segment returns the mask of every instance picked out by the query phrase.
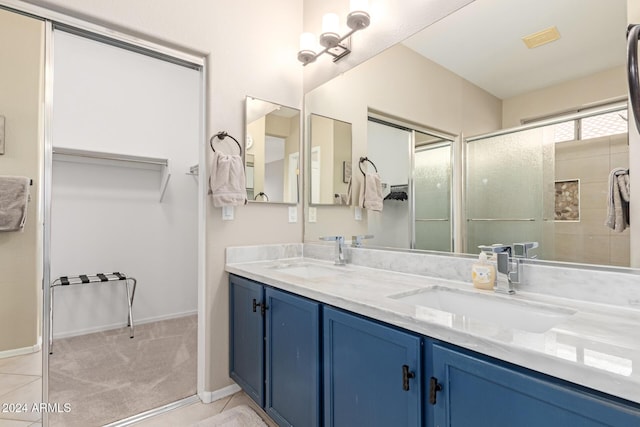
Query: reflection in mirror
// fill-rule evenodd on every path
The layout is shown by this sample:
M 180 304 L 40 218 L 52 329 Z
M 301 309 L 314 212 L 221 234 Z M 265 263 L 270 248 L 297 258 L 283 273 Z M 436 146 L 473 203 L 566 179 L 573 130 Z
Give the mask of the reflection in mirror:
M 516 3 L 505 0 L 476 0 L 406 40 L 304 95 L 306 111 L 344 119 L 353 124 L 354 152 L 375 159 L 396 155 L 390 152 L 375 153 L 375 137 L 366 118 L 372 115 L 392 118 L 414 129 L 434 129 L 452 137 L 442 154 L 452 160 L 449 195 L 418 191 L 422 179 L 445 165 L 427 164 L 422 171 L 422 151 L 416 148 L 409 176 L 414 185 L 412 226 L 393 230 L 394 239 L 374 239 L 363 242 L 368 245 L 478 253 L 477 244 L 508 243 L 535 240 L 541 244 L 533 253 L 542 259 L 621 266 L 635 266 L 629 256 L 629 230 L 615 231 L 603 225 L 608 218 L 607 197 L 610 172 L 615 168 L 628 169 L 628 138 L 626 128 L 625 33 L 627 22 L 627 0 L 604 2 L 597 0 L 524 0 Z M 366 211 L 361 221 L 354 220 L 353 208 L 328 213 L 320 205 L 315 213 L 318 222 L 305 227 L 305 241 L 341 230 L 346 235 L 379 234 L 392 230 L 384 215 L 392 215 L 386 204 L 380 218 Z M 529 50 L 522 37 L 556 25 L 560 39 Z M 520 132 L 495 133 L 527 124 Z M 576 20 L 573 11 L 578 10 L 586 19 Z M 501 33 L 487 32 L 487 22 Z M 415 242 L 406 243 L 412 229 Z M 593 30 L 594 22 L 600 28 L 596 35 Z M 586 125 L 596 129 L 580 132 Z M 554 140 L 550 135 L 565 135 Z M 380 84 L 392 80 L 392 85 Z
M 41 308 L 43 271 L 42 266 L 42 217 L 39 193 L 42 187 L 41 177 L 42 151 L 42 120 L 44 61 L 44 21 L 0 9 L 0 114 L 4 119 L 4 132 L 0 137 L 4 142 L 4 150 L 0 150 L 0 184 L 3 194 L 0 209 L 0 224 L 4 231 L 0 231 L 0 343 L 0 377 L 2 402 L 27 405 L 42 401 Z M 9 226 L 5 203 L 18 203 L 17 197 L 13 202 L 7 198 L 9 178 L 2 178 L 8 176 L 24 177 L 24 186 L 28 188 L 30 199 L 26 204 L 26 222 L 17 228 Z M 25 425 L 40 421 L 41 414 L 19 414 L 4 407 L 0 414 L 0 425 L 19 423 L 16 419 L 26 419 Z
M 374 245 L 409 249 L 452 250 L 451 216 L 452 142 L 450 138 L 393 124 L 377 118 L 370 117 L 367 125 L 368 139 L 368 157 L 376 161 L 383 188 L 383 211 L 378 214 L 368 212 L 368 234 L 373 235 L 371 241 Z M 410 174 L 413 163 L 415 172 Z
M 246 153 L 245 160 L 247 188 L 247 197 L 249 201 L 296 204 L 298 200 L 298 183 L 300 132 L 300 110 L 283 106 L 251 97 L 246 97 Z
M 314 205 L 350 205 L 348 189 L 352 174 L 352 138 L 351 123 L 346 122 L 314 114 L 310 114 L 310 202 Z

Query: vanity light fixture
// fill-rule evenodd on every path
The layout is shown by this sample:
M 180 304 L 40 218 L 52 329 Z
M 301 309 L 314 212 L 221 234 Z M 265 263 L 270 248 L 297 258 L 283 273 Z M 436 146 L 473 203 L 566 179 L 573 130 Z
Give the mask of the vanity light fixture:
M 316 37 L 311 33 L 306 32 L 300 35 L 300 49 L 298 53 L 298 60 L 305 66 L 310 63 L 315 61 L 321 54 L 327 53 L 333 57 L 333 63 L 348 55 L 351 51 L 351 41 L 350 36 L 357 31 L 368 27 L 370 23 L 370 16 L 368 12 L 368 0 L 350 0 L 350 12 L 347 16 L 347 25 L 351 30 L 342 37 L 339 33 L 339 18 L 337 14 L 333 13 L 328 13 L 323 16 L 322 25 L 322 33 L 318 39 L 320 47 L 324 49 L 316 53 L 317 46 Z

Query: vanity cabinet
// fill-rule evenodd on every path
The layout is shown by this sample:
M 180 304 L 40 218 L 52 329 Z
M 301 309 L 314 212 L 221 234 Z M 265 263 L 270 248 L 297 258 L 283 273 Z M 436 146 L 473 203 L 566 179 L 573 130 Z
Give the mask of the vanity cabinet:
M 230 376 L 281 426 L 320 426 L 320 341 L 319 304 L 310 300 L 289 294 L 241 277 L 230 275 Z
M 420 426 L 422 421 L 421 412 L 421 337 L 382 324 L 331 308 L 325 307 L 323 311 L 323 356 L 324 378 L 324 425 L 340 427 L 361 426 Z
M 640 426 L 640 412 L 610 399 L 606 399 L 560 381 L 552 381 L 541 376 L 523 372 L 510 365 L 471 354 L 445 345 L 433 344 L 430 361 L 433 371 L 425 383 L 427 388 L 426 408 L 431 408 L 435 427 L 463 427 L 480 426 L 505 427 L 517 426 L 522 427 L 554 426 L 572 427 L 577 426 L 584 427 L 609 426 L 624 427 Z

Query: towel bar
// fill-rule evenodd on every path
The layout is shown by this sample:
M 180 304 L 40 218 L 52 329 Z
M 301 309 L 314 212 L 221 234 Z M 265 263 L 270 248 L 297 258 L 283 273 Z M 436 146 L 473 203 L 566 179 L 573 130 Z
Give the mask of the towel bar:
M 55 287 L 62 286 L 77 285 L 91 283 L 113 282 L 124 281 L 126 289 L 127 295 L 128 312 L 127 325 L 130 329 L 130 338 L 134 338 L 134 326 L 132 308 L 137 282 L 135 278 L 128 276 L 119 272 L 111 273 L 98 273 L 94 275 L 62 276 L 56 279 L 51 283 L 50 288 L 49 325 L 49 354 L 53 353 L 52 349 L 53 339 L 53 319 L 54 291 Z M 130 280 L 133 285 L 130 290 Z

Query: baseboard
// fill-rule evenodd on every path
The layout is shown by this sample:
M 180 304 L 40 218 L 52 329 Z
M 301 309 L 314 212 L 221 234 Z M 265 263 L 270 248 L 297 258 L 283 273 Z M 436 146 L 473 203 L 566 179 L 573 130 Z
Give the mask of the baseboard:
M 42 340 L 40 336 L 36 345 L 20 348 L 0 351 L 0 359 L 30 354 L 35 353 L 40 351 L 42 347 Z
M 205 391 L 198 393 L 200 398 L 203 403 L 210 403 L 241 391 L 241 387 L 234 383 L 234 384 L 225 387 L 214 391 Z
M 117 323 L 113 324 L 107 325 L 60 333 L 54 333 L 53 338 L 56 339 L 66 338 L 99 332 L 126 327 L 125 323 Z M 134 317 L 134 326 L 165 320 L 167 320 L 194 315 L 198 314 L 197 310 L 190 310 L 190 311 L 165 315 L 150 317 L 139 319 Z

